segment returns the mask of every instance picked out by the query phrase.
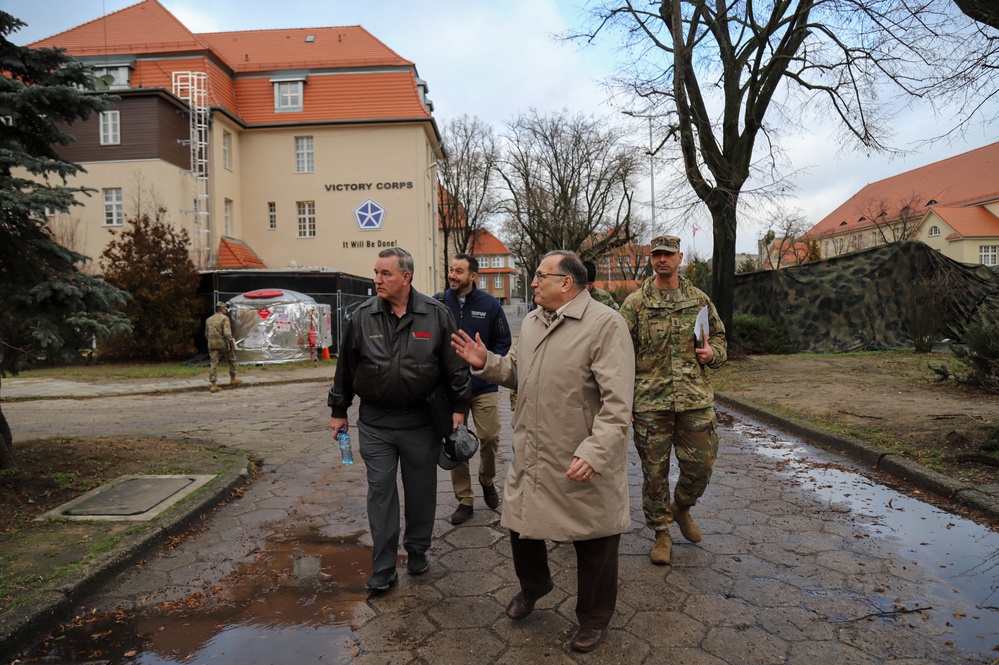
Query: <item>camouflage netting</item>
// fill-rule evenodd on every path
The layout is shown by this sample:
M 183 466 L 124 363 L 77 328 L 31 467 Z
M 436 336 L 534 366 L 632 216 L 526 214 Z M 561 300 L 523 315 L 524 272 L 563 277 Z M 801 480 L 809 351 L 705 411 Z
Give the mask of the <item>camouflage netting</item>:
M 966 325 L 973 322 L 999 323 L 999 276 L 984 266 L 971 266 L 953 261 L 920 242 L 902 242 L 785 269 L 736 275 L 733 313 L 757 315 L 785 326 L 792 342 L 801 351 L 819 353 L 911 347 L 920 325 L 926 326 L 926 318 L 938 323 L 936 337 L 960 341 Z

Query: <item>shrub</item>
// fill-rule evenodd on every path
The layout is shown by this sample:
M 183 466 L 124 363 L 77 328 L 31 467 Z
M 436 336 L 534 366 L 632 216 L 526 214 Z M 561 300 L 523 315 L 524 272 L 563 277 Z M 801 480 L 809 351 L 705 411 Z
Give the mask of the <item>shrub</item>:
M 768 319 L 752 315 L 735 314 L 733 318 L 733 332 L 728 336 L 730 352 L 730 356 L 747 355 L 767 355 L 788 354 L 797 352 L 796 348 L 790 340 L 787 328 Z
M 954 345 L 952 350 L 953 354 L 968 370 L 968 374 L 963 380 L 974 385 L 999 393 L 999 323 L 972 323 L 964 330 L 964 345 Z

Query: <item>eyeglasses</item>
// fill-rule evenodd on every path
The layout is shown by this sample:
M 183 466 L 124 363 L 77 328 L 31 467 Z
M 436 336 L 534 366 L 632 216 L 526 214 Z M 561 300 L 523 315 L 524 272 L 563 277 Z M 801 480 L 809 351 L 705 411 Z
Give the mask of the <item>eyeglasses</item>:
M 555 276 L 564 277 L 568 276 L 567 274 L 553 273 L 544 273 L 540 271 L 536 271 L 534 274 L 537 281 L 541 281 L 547 277 L 551 276 Z

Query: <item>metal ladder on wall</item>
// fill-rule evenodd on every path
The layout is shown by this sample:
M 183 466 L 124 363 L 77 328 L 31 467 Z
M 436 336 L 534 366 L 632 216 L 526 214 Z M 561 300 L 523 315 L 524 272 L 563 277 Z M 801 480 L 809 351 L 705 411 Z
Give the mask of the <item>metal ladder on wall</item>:
M 190 169 L 193 186 L 193 238 L 196 263 L 199 267 L 207 267 L 213 263 L 213 242 L 210 223 L 209 186 L 209 131 L 210 113 L 207 102 L 207 74 L 202 72 L 176 71 L 172 73 L 172 90 L 177 97 L 187 102 L 189 109 L 189 127 Z

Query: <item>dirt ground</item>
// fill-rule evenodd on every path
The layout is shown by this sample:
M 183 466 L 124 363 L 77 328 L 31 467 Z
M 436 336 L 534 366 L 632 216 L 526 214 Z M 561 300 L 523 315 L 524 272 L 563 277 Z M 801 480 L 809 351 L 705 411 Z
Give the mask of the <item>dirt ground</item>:
M 978 484 L 999 484 L 999 395 L 972 389 L 952 381 L 941 383 L 929 366 L 946 366 L 953 372 L 960 367 L 949 353 L 917 354 L 910 352 L 876 352 L 872 353 L 821 355 L 756 356 L 730 362 L 712 376 L 716 389 L 782 412 L 794 414 L 818 426 L 859 437 L 887 448 L 945 474 Z

